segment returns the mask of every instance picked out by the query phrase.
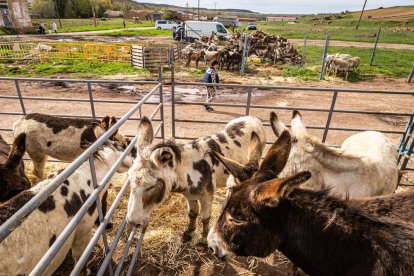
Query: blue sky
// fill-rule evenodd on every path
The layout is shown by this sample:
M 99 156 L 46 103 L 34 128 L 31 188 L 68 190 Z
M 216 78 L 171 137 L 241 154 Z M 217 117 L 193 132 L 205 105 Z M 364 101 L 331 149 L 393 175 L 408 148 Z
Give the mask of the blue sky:
M 364 0 L 285 0 L 200 0 L 200 6 L 202 7 L 214 9 L 214 2 L 217 2 L 217 9 L 233 8 L 246 9 L 258 12 L 265 13 L 276 13 L 280 14 L 287 13 L 303 14 L 310 13 L 317 13 L 338 12 L 346 10 L 356 11 L 362 8 Z M 380 7 L 380 6 L 387 7 L 403 5 L 414 5 L 414 0 L 367 0 L 367 9 L 372 9 Z M 198 0 L 147 0 L 139 1 L 135 0 L 136 2 L 159 3 L 170 4 L 184 7 L 187 1 L 191 7 L 196 7 Z

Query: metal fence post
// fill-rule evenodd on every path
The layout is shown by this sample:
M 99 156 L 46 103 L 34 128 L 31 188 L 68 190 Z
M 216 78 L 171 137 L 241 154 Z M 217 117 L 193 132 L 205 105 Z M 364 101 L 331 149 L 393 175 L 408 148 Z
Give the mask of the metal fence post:
M 338 91 L 335 90 L 333 94 L 331 105 L 328 115 L 327 121 L 325 127 L 324 133 L 323 135 L 322 142 L 323 144 L 326 140 L 329 129 L 330 124 L 332 117 L 336 102 Z
M 96 172 L 95 168 L 93 155 L 92 154 L 89 158 L 89 162 L 92 179 L 92 181 L 94 189 L 96 189 L 98 185 L 97 181 Z M 104 216 L 103 214 L 101 201 L 99 195 L 96 200 L 96 205 L 98 212 L 98 217 L 100 224 L 102 221 Z M 108 240 L 106 235 L 106 231 L 104 230 L 102 234 L 103 244 L 104 242 L 105 253 L 108 252 L 109 248 Z M 110 275 L 112 276 L 112 267 L 110 263 L 109 265 Z
M 244 71 L 247 59 L 247 43 L 248 37 L 249 36 L 245 35 L 245 39 L 243 49 L 243 53 L 241 66 L 240 71 L 240 75 L 243 75 L 244 73 Z
M 89 81 L 87 84 L 89 97 L 91 109 L 91 111 L 93 119 L 96 119 L 96 117 L 94 105 L 92 90 L 91 84 Z
M 20 103 L 23 114 L 26 115 L 26 112 L 24 104 L 21 93 L 19 83 L 17 79 L 15 81 L 16 91 L 19 98 Z
M 330 39 L 330 34 L 327 34 L 325 44 L 324 51 L 322 59 L 322 63 L 320 76 L 320 80 L 323 80 L 324 78 L 325 65 L 326 61 L 326 56 L 328 51 Z
M 370 62 L 370 66 L 374 65 L 373 64 L 376 53 L 377 46 L 379 39 L 381 31 L 381 27 L 380 29 L 379 27 L 378 32 L 376 36 L 376 40 L 374 46 L 373 52 L 372 53 Z
M 414 75 L 414 63 L 411 71 L 408 77 L 407 82 L 408 83 L 410 83 Z
M 161 105 L 160 109 L 161 125 L 162 123 L 161 130 L 161 139 L 164 140 L 165 136 L 165 131 L 164 133 L 165 128 L 164 119 L 164 112 L 163 93 L 163 75 L 162 68 L 160 65 L 159 70 L 159 78 L 160 88 L 159 86 L 160 101 Z
M 247 117 L 250 113 L 251 97 L 252 91 L 250 88 L 248 91 L 247 100 L 246 111 L 246 115 Z
M 302 53 L 301 66 L 304 66 L 305 61 L 306 57 L 306 53 L 307 41 L 307 33 L 305 33 L 304 36 L 304 44 Z
M 172 115 L 171 113 L 172 123 L 172 139 L 175 139 L 176 135 L 175 130 L 175 68 L 176 67 L 172 66 L 171 73 L 171 107 Z

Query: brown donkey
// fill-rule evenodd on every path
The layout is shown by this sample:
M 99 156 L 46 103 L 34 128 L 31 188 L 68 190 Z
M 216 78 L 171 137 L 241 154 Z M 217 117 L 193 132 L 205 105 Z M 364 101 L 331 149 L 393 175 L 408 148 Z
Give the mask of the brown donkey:
M 246 256 L 266 256 L 278 249 L 307 273 L 313 275 L 412 275 L 414 271 L 414 228 L 412 224 L 393 218 L 412 219 L 412 215 L 396 215 L 395 206 L 407 203 L 399 208 L 410 209 L 414 193 L 407 193 L 402 196 L 402 202 L 398 195 L 380 197 L 373 199 L 345 201 L 328 194 L 329 190 L 318 191 L 296 188 L 312 176 L 306 171 L 291 177 L 280 179 L 275 178 L 287 161 L 292 140 L 288 131 L 284 131 L 273 145 L 260 167 L 250 178 L 235 186 L 228 202 L 218 220 L 209 233 L 208 242 L 217 257 L 226 260 L 235 255 Z M 219 158 L 231 172 L 241 171 L 240 164 Z

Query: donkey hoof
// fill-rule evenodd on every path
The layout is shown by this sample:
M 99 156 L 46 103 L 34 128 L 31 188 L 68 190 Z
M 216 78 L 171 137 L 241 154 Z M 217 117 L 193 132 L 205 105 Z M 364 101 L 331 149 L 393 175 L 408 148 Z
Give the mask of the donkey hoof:
M 113 223 L 112 222 L 108 222 L 106 226 L 106 230 L 110 230 L 113 229 Z
M 189 232 L 185 231 L 183 234 L 182 238 L 182 242 L 186 243 L 187 242 L 191 241 L 193 232 Z
M 197 242 L 196 247 L 197 249 L 201 251 L 202 250 L 206 250 L 207 248 L 207 240 L 206 238 L 202 238 Z

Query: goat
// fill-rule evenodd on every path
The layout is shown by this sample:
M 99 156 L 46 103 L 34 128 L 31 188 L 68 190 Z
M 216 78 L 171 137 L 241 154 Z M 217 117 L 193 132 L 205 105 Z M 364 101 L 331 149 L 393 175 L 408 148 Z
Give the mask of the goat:
M 29 189 L 31 185 L 29 180 L 25 174 L 24 169 L 24 164 L 22 160 L 25 152 L 25 146 L 26 136 L 24 133 L 16 137 L 11 148 L 3 139 L 0 134 L 0 203 L 8 200 L 23 191 Z
M 203 226 L 202 237 L 198 243 L 205 245 L 209 226 L 209 222 L 212 210 L 212 202 L 216 187 L 225 186 L 229 173 L 212 154 L 212 150 L 220 152 L 225 156 L 240 162 L 252 162 L 261 156 L 253 153 L 264 147 L 266 139 L 264 128 L 259 119 L 250 116 L 246 116 L 230 121 L 222 131 L 214 135 L 198 139 L 186 144 L 176 144 L 171 142 L 153 144 L 153 129 L 150 121 L 145 117 L 141 120 L 138 130 L 139 139 L 138 146 L 141 154 L 135 161 L 133 166 L 129 171 L 129 177 L 131 184 L 131 191 L 128 205 L 127 220 L 130 224 L 137 225 L 146 224 L 154 208 L 168 198 L 171 192 L 182 193 L 187 200 L 189 211 L 189 222 L 183 236 L 183 241 L 189 241 L 196 228 L 196 220 L 200 211 L 199 202 L 201 206 L 201 215 Z

